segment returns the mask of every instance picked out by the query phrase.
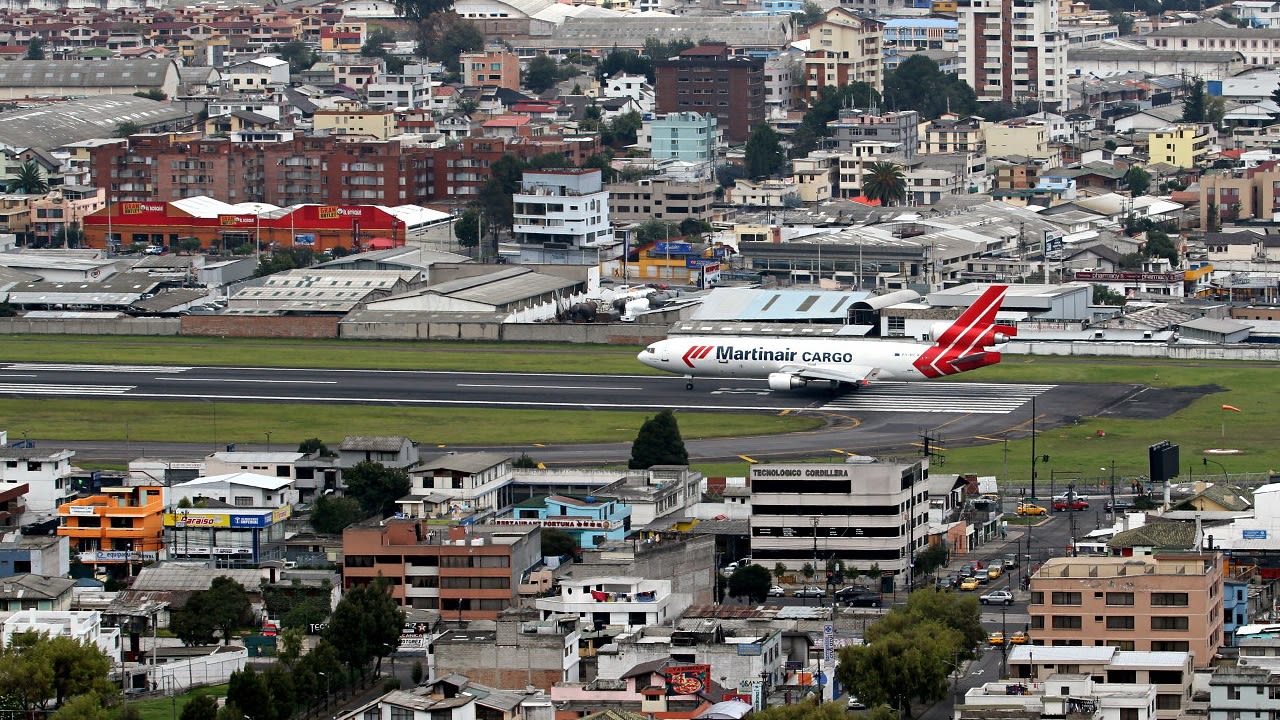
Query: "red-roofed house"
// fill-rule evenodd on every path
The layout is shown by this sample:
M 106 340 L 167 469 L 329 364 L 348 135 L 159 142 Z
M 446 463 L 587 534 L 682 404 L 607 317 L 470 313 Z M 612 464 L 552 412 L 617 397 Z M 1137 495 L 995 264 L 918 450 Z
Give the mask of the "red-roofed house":
M 530 117 L 523 115 L 502 115 L 487 120 L 482 125 L 482 134 L 486 137 L 500 137 L 504 138 L 529 137 L 533 135 L 532 121 Z

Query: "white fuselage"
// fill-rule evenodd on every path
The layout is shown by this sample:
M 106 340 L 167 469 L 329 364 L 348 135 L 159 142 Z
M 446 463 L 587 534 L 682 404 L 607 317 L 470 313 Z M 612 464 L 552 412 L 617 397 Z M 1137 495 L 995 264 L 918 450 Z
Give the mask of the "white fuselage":
M 722 377 L 767 378 L 770 374 L 786 372 L 799 366 L 845 370 L 851 367 L 870 367 L 878 369 L 877 378 L 883 380 L 918 380 L 926 378 L 913 364 L 931 345 L 912 341 L 826 338 L 789 338 L 734 336 L 674 337 L 653 343 L 637 357 L 644 364 L 661 370 L 693 377 Z

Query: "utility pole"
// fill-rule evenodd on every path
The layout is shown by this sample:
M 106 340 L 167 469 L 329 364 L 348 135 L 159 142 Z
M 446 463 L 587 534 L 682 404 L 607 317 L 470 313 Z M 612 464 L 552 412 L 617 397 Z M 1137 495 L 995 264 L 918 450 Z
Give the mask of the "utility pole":
M 1071 557 L 1078 557 L 1078 544 L 1076 538 L 1076 511 L 1074 508 L 1075 497 L 1074 488 L 1074 483 L 1068 484 L 1067 505 L 1070 521 L 1070 531 Z
M 1034 500 L 1036 497 L 1036 481 L 1037 477 L 1036 464 L 1037 459 L 1036 444 L 1036 400 L 1034 395 L 1031 400 L 1031 463 L 1030 492 L 1029 499 Z
M 813 540 L 813 559 L 812 561 L 815 575 L 819 572 L 818 563 L 818 555 L 817 544 L 819 518 L 816 516 L 812 516 L 811 520 Z M 825 589 L 823 593 L 825 597 Z M 821 599 L 819 599 L 819 603 L 821 603 Z

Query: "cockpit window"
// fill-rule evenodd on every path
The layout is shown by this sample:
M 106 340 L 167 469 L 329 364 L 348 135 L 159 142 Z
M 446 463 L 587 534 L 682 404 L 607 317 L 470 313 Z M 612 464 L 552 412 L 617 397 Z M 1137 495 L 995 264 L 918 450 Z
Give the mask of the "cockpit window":
M 651 346 L 646 348 L 646 352 L 650 354 L 654 354 L 656 351 L 654 347 Z

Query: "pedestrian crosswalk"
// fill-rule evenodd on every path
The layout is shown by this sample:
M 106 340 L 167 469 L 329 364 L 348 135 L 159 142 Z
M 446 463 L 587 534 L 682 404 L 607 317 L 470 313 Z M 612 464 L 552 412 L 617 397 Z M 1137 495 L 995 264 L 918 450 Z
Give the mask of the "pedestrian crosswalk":
M 878 412 L 984 414 L 1007 414 L 1021 407 L 1033 398 L 1053 389 L 1056 385 L 1025 384 L 898 382 L 876 382 L 843 395 L 824 404 L 823 408 L 867 413 Z
M 176 374 L 190 371 L 192 367 L 174 366 L 119 365 L 109 365 L 42 363 L 10 363 L 3 366 L 7 369 L 64 372 L 94 372 L 127 373 Z
M 137 386 L 127 385 L 77 385 L 26 383 L 0 383 L 0 395 L 56 395 L 81 396 L 122 395 L 132 390 Z

